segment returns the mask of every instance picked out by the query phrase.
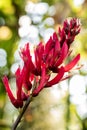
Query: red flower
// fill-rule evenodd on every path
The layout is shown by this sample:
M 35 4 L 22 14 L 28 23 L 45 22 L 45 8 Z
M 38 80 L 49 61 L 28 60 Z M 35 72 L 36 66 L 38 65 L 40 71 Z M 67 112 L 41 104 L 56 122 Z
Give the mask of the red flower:
M 64 77 L 64 75 L 65 73 L 70 71 L 78 62 L 80 58 L 80 54 L 79 54 L 71 61 L 66 65 L 64 65 L 64 61 L 70 56 L 70 46 L 72 42 L 73 42 L 75 37 L 80 31 L 80 25 L 78 19 L 71 19 L 70 21 L 66 20 L 64 21 L 63 28 L 59 29 L 58 34 L 55 32 L 50 38 L 46 44 L 40 43 L 34 49 L 34 58 L 35 60 L 33 62 L 30 52 L 29 44 L 27 43 L 23 49 L 22 48 L 20 54 L 23 61 L 24 61 L 24 65 L 22 69 L 18 68 L 15 74 L 16 78 L 16 84 L 17 88 L 16 95 L 18 97 L 14 97 L 9 84 L 8 80 L 6 76 L 3 78 L 3 82 L 4 84 L 9 97 L 13 105 L 17 108 L 22 107 L 23 105 L 23 103 L 30 95 L 31 92 L 32 96 L 37 96 L 43 88 L 51 87 L 56 84 L 70 76 Z M 56 76 L 53 78 L 51 77 L 54 72 Z M 50 77 L 52 78 L 50 81 Z M 27 89 L 26 90 L 26 91 L 23 90 Z
M 15 74 L 16 80 L 16 97 L 14 97 L 12 91 L 11 91 L 8 79 L 5 75 L 2 80 L 3 80 L 4 85 L 6 89 L 6 93 L 7 92 L 10 99 L 13 105 L 17 108 L 24 106 L 23 105 L 23 101 L 27 99 L 29 95 L 27 94 L 29 93 L 25 93 L 23 89 L 23 86 L 28 92 L 30 90 L 31 86 L 31 84 L 29 80 L 27 82 L 27 75 L 25 67 L 24 66 L 22 70 L 19 69 L 21 68 L 18 68 Z
M 80 23 L 79 19 L 74 18 L 70 20 L 65 20 L 63 24 L 63 28 L 61 28 L 63 29 L 59 28 L 59 32 L 58 33 L 60 37 L 60 41 L 61 47 L 66 40 L 68 47 L 70 47 L 71 43 L 74 41 L 75 37 L 80 31 Z
M 13 105 L 17 108 L 24 106 L 23 105 L 23 101 L 22 101 L 20 96 L 16 98 L 14 97 L 12 91 L 11 91 L 8 79 L 6 76 L 4 76 L 3 81 L 3 82 L 5 86 L 6 92 L 7 92 L 10 99 Z M 20 91 L 21 93 L 21 90 Z

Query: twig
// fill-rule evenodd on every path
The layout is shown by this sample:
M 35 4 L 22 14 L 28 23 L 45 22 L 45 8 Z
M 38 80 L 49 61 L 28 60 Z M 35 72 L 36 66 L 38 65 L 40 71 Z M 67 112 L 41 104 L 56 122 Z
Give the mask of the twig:
M 13 125 L 11 130 L 16 130 L 17 127 L 20 122 L 22 117 L 26 110 L 32 99 L 32 95 L 30 95 L 30 96 L 27 100 L 24 106 L 22 111 L 18 117 L 17 118 L 14 124 Z

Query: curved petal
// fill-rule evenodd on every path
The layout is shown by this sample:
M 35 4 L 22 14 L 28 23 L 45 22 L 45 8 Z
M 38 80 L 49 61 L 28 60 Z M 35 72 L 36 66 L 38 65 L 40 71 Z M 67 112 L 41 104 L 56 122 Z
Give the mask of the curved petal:
M 12 92 L 11 91 L 8 79 L 5 75 L 2 80 L 4 84 L 6 91 L 13 105 L 17 108 L 22 107 L 23 106 L 23 102 L 21 101 L 19 101 L 14 97 Z
M 2 78 L 6 91 L 7 92 L 9 97 L 11 101 L 12 102 L 16 100 L 11 91 L 8 79 L 5 75 L 3 78 L 3 80 Z
M 68 51 L 68 47 L 65 41 L 64 43 L 61 51 L 61 55 L 55 64 L 55 67 L 60 66 L 58 65 L 62 64 L 63 60 L 66 58 Z
M 34 52 L 35 56 L 35 62 L 36 68 L 38 73 L 41 74 L 41 68 L 42 56 L 44 52 L 44 45 L 42 43 L 42 42 L 38 44 Z
M 20 54 L 22 59 L 23 59 L 25 66 L 29 67 L 28 66 L 29 66 L 30 70 L 32 71 L 30 72 L 36 73 L 36 69 L 34 63 L 33 65 L 32 56 L 30 54 L 30 49 L 29 44 L 28 42 L 22 50 L 21 48 L 21 53 Z
M 78 54 L 71 62 L 64 67 L 65 68 L 65 72 L 69 71 L 70 70 L 77 64 L 80 59 L 80 54 Z
M 15 74 L 16 78 L 16 82 L 17 92 L 17 99 L 20 100 L 21 100 L 21 95 L 22 87 L 23 75 L 22 77 L 20 68 L 18 68 Z
M 59 83 L 59 82 L 62 78 L 64 74 L 65 70 L 64 72 L 64 67 L 61 67 L 59 70 L 58 74 L 54 77 L 56 78 L 54 78 L 47 83 L 45 87 L 51 87 L 51 86 L 56 84 Z

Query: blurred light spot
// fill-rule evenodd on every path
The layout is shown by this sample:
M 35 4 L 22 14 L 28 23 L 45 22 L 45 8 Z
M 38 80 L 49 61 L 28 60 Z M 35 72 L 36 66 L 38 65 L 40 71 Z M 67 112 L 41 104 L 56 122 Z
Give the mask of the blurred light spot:
M 48 15 L 51 16 L 55 15 L 56 11 L 56 10 L 54 6 L 50 6 L 48 10 Z
M 36 14 L 43 15 L 47 13 L 48 9 L 48 7 L 49 7 L 47 3 L 38 3 L 37 5 L 36 3 L 35 9 L 36 10 L 34 10 Z
M 16 74 L 15 73 L 18 68 L 18 67 L 23 68 L 23 61 L 21 60 L 19 61 L 18 61 L 11 66 L 11 70 L 12 74 Z
M 6 26 L 2 26 L 0 29 L 0 39 L 3 40 L 8 40 L 12 37 L 12 33 L 10 29 Z
M 33 2 L 28 2 L 25 7 L 25 10 L 26 12 L 31 14 L 34 13 L 34 9 L 35 5 Z
M 85 0 L 72 0 L 74 1 L 74 5 L 77 6 L 79 6 L 84 3 Z
M 38 36 L 38 32 L 39 34 L 38 29 L 38 28 L 33 25 L 32 24 L 29 28 L 29 35 L 30 37 L 34 37 Z
M 13 14 L 15 11 L 14 5 L 13 7 L 12 4 L 11 0 L 0 0 L 0 8 L 2 9 L 2 13 L 3 11 L 4 13 L 10 15 L 8 14 Z
M 7 57 L 7 54 L 5 50 L 0 48 L 0 55 L 4 56 L 2 57 Z
M 24 27 L 20 27 L 18 31 L 20 37 L 24 37 L 27 36 L 32 37 L 36 37 L 38 34 L 38 29 L 34 26 L 32 25 L 30 26 L 26 27 L 28 26 Z
M 19 19 L 19 25 L 22 26 L 26 26 L 26 27 L 30 25 L 31 24 L 31 20 L 29 16 L 25 15 L 23 17 L 22 15 Z
M 15 74 L 16 71 L 19 66 L 18 63 L 14 63 L 11 67 L 11 70 L 12 74 Z
M 5 50 L 4 49 L 0 49 L 0 67 L 4 67 L 7 63 L 7 58 L 6 60 L 7 55 Z
M 44 24 L 48 25 L 49 26 L 53 26 L 54 24 L 54 19 L 51 17 L 49 17 L 44 20 Z
M 42 16 L 38 15 L 33 15 L 32 18 L 33 23 L 36 24 L 40 23 L 42 20 Z
M 40 42 L 39 36 L 39 32 L 37 27 L 33 25 L 30 26 L 26 28 L 24 27 L 19 28 L 19 32 L 18 30 L 19 34 L 19 35 L 22 39 L 22 42 L 23 40 L 33 44 L 38 44 L 39 40 Z
M 70 87 L 69 88 L 71 96 L 72 95 L 79 95 L 85 93 L 86 89 L 84 79 L 84 77 L 79 75 L 75 75 L 77 76 L 72 77 L 70 81 Z
M 54 87 L 50 89 L 51 93 L 52 94 L 54 99 L 56 99 L 56 100 L 61 98 L 61 93 L 58 88 L 58 84 L 56 85 L 54 85 Z
M 14 58 L 16 62 L 17 61 L 21 60 L 21 57 L 18 50 L 16 50 L 14 54 Z
M 38 29 L 39 27 L 39 32 L 42 37 L 44 37 L 44 31 L 47 29 L 44 27 L 44 23 L 40 23 L 42 24 L 39 24 Z
M 0 67 L 4 67 L 7 63 L 7 62 L 6 58 L 0 56 Z
M 65 81 L 60 82 L 60 86 L 63 92 L 64 90 L 66 92 L 68 89 L 68 85 L 67 80 L 63 80 Z
M 51 35 L 52 37 L 53 32 L 54 34 L 54 29 L 53 28 L 49 28 L 45 30 L 44 33 L 44 40 L 46 43 L 49 39 Z
M 20 27 L 18 31 L 18 33 L 20 37 L 24 37 L 28 35 L 29 35 L 29 27 Z
M 87 102 L 85 103 L 81 103 L 81 104 L 77 106 L 77 110 L 82 119 L 85 119 L 87 116 Z
M 28 2 L 25 8 L 25 11 L 30 14 L 34 14 L 43 15 L 48 11 L 48 6 L 49 8 L 48 4 L 43 2 L 35 4 L 32 2 Z
M 80 95 L 70 96 L 70 101 L 75 104 L 78 105 L 86 102 L 87 96 L 86 94 L 82 94 Z
M 37 44 L 40 42 L 39 36 L 33 37 L 29 36 L 28 39 L 29 43 L 36 45 Z

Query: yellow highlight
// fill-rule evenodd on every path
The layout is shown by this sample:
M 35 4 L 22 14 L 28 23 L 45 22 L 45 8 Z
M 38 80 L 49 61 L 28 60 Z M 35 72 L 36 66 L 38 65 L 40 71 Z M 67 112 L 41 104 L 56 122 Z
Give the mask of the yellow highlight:
M 12 33 L 10 29 L 6 26 L 2 26 L 1 28 L 0 26 L 0 40 L 8 40 L 12 37 Z
M 14 14 L 15 10 L 13 6 L 12 7 L 12 3 L 11 0 L 0 0 L 0 8 L 2 11 L 3 12 L 6 14 Z

